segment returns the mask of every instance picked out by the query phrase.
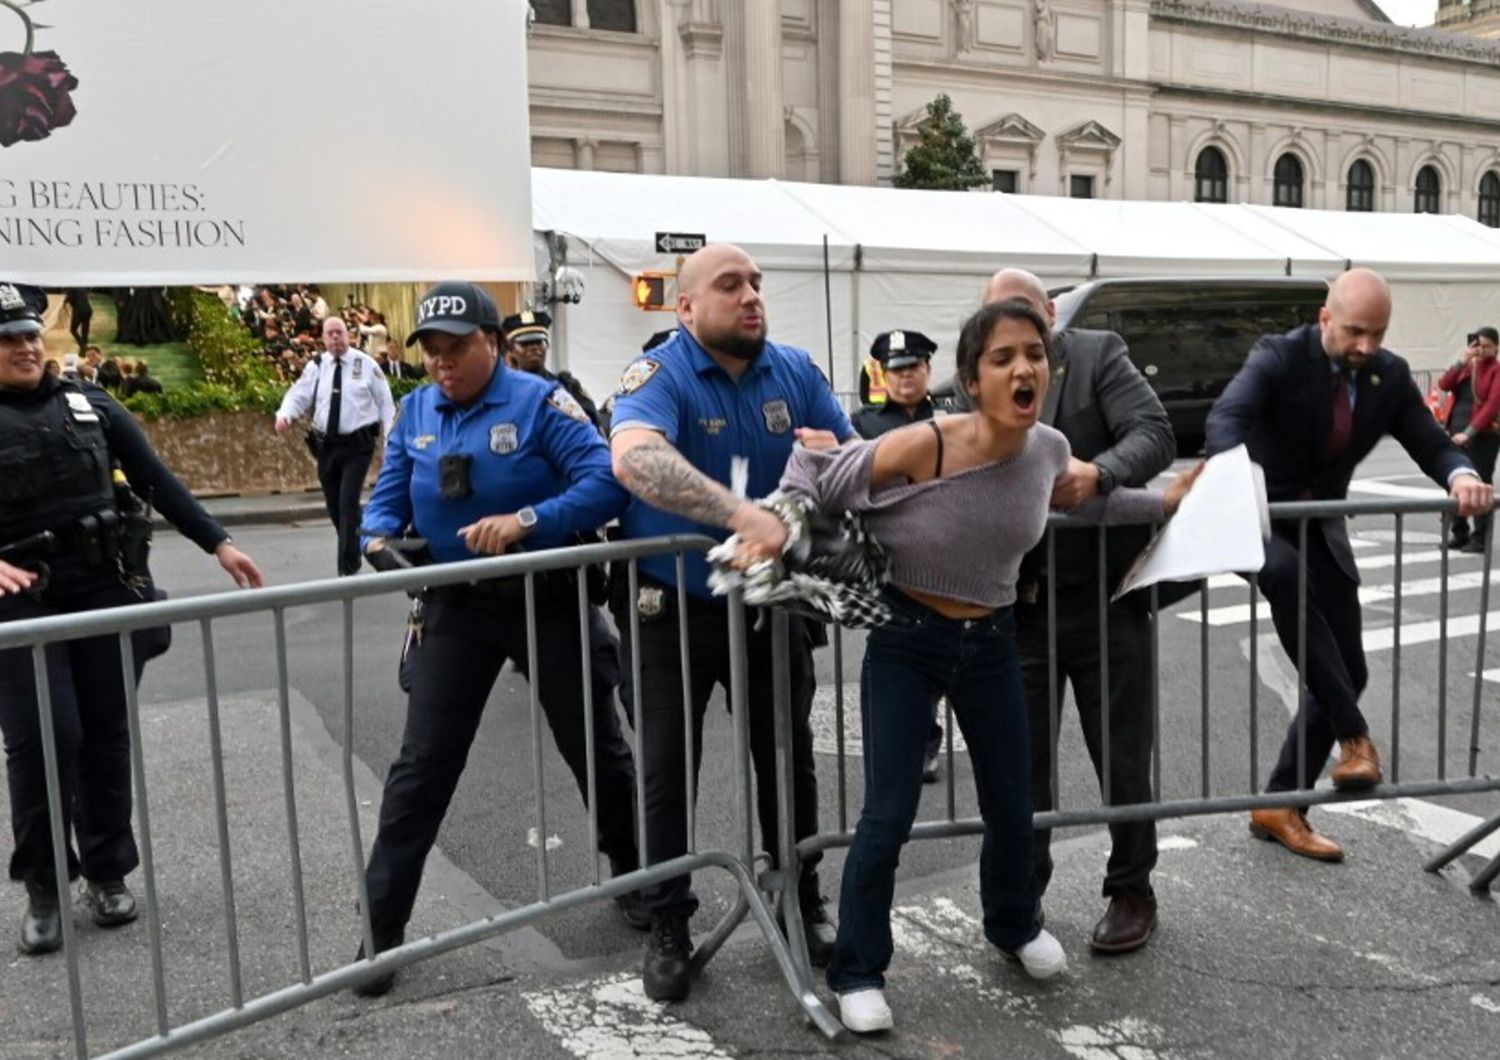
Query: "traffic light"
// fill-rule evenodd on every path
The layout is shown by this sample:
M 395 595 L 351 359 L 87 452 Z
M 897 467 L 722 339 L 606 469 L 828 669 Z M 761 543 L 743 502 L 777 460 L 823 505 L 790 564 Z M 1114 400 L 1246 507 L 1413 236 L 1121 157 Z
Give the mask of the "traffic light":
M 671 274 L 665 273 L 648 272 L 634 276 L 632 284 L 633 299 L 638 308 L 646 311 L 674 309 L 668 300 L 668 284 Z

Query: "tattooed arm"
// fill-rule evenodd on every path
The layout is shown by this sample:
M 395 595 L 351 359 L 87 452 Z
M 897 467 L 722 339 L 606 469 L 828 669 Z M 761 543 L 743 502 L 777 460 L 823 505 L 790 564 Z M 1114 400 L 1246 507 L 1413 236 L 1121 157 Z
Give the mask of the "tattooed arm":
M 769 557 L 779 554 L 786 541 L 786 527 L 771 513 L 734 495 L 726 487 L 698 470 L 659 433 L 647 428 L 626 428 L 613 435 L 611 442 L 614 472 L 618 480 L 634 495 L 649 505 L 701 523 L 734 530 L 753 553 Z

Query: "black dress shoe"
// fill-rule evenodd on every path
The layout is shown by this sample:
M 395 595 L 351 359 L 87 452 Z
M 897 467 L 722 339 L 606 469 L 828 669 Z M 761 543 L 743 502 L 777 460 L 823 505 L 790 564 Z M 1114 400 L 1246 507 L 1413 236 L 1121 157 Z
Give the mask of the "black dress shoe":
M 1112 896 L 1107 911 L 1095 928 L 1089 943 L 1094 952 L 1105 954 L 1119 954 L 1133 951 L 1145 945 L 1155 930 L 1157 919 L 1157 902 L 1153 895 L 1123 893 Z
M 1472 554 L 1483 554 L 1487 551 L 1486 541 L 1472 536 L 1457 549 L 1461 552 Z
M 27 955 L 40 955 L 60 950 L 63 942 L 61 911 L 55 884 L 51 879 L 39 878 L 28 878 L 25 882 L 28 900 L 18 944 L 20 952 Z
M 357 997 L 379 997 L 389 993 L 395 984 L 396 972 L 391 972 L 371 980 L 355 985 L 351 990 Z M 404 927 L 392 930 L 384 930 L 380 928 L 372 927 L 376 955 L 400 946 L 404 941 Z M 365 959 L 365 949 L 362 941 L 356 955 L 356 961 Z
M 1447 549 L 1460 550 L 1466 545 L 1469 540 L 1469 535 L 1463 535 L 1453 534 L 1447 540 L 1444 546 Z
M 688 928 L 688 918 L 682 914 L 669 913 L 655 916 L 651 926 L 651 935 L 644 961 L 642 979 L 644 992 L 649 999 L 661 1001 L 681 1001 L 688 997 L 691 985 L 691 959 L 693 948 Z
M 122 878 L 101 881 L 87 881 L 83 899 L 96 925 L 108 928 L 120 926 L 134 921 L 138 915 L 137 901 Z

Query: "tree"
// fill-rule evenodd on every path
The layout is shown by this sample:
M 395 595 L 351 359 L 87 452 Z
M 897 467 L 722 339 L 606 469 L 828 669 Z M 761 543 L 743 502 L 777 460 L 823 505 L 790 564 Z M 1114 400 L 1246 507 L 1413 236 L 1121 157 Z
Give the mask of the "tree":
M 918 124 L 919 140 L 905 155 L 894 182 L 897 187 L 945 190 L 965 190 L 988 183 L 989 179 L 977 154 L 975 142 L 966 129 L 948 94 L 939 94 L 927 107 L 927 116 Z

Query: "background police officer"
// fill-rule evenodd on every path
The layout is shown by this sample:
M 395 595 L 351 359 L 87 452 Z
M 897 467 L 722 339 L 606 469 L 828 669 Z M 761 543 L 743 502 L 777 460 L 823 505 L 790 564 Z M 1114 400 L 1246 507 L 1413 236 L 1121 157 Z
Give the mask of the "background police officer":
M 504 367 L 499 361 L 500 321 L 492 298 L 474 283 L 440 283 L 419 301 L 418 323 L 407 343 L 420 342 L 432 384 L 405 397 L 364 522 L 367 553 L 378 566 L 387 539 L 411 529 L 424 538 L 437 562 L 564 546 L 620 514 L 629 498 L 610 473 L 608 448 L 577 402 L 559 385 Z M 522 577 L 432 589 L 426 602 L 420 650 L 415 652 L 403 745 L 386 778 L 378 831 L 365 875 L 377 952 L 401 944 L 425 863 L 459 779 L 494 681 L 507 658 L 533 682 L 560 752 L 586 798 L 588 787 L 583 689 L 576 581 L 571 571 L 536 577 L 535 644 L 541 672 L 527 675 L 529 635 Z M 599 843 L 616 875 L 636 869 L 638 862 L 633 826 L 634 772 L 629 749 L 621 734 L 610 681 L 593 671 L 593 715 Z M 386 993 L 395 979 L 386 975 L 357 989 L 366 996 Z M 633 906 L 629 897 L 619 903 L 630 919 Z
M 395 411 L 389 384 L 375 359 L 350 346 L 347 326 L 340 317 L 329 317 L 321 324 L 325 352 L 310 362 L 285 396 L 275 418 L 275 430 L 283 434 L 298 417 L 311 410 L 318 474 L 329 515 L 338 533 L 338 574 L 351 575 L 359 571 L 360 496 L 380 432 L 389 432 Z
M 923 333 L 911 330 L 894 330 L 878 334 L 870 348 L 870 357 L 879 368 L 883 402 L 865 404 L 850 420 L 862 438 L 872 439 L 899 427 L 926 420 L 947 411 L 946 406 L 940 408 L 930 393 L 932 355 L 936 352 L 937 345 Z M 923 782 L 935 783 L 940 777 L 940 757 L 943 729 L 937 715 L 940 698 L 933 703 L 933 722 L 924 757 Z
M 794 443 L 833 446 L 855 434 L 827 383 L 805 351 L 768 342 L 760 271 L 743 249 L 723 244 L 707 246 L 687 258 L 678 278 L 679 332 L 626 369 L 615 402 L 611 441 L 616 475 L 638 498 L 622 521 L 627 538 L 679 533 L 705 534 L 722 539 L 733 530 L 749 550 L 765 557 L 779 555 L 787 534 L 779 518 L 729 491 L 732 459 L 748 459 L 748 496 L 762 497 L 776 489 Z M 622 603 L 639 611 L 644 735 L 641 767 L 645 772 L 648 865 L 686 853 L 683 719 L 675 557 L 664 555 L 642 559 L 639 597 Z M 688 921 L 698 902 L 685 875 L 645 892 L 654 930 L 643 968 L 644 992 L 655 1000 L 681 1000 L 690 990 Z M 707 565 L 703 554 L 689 551 L 684 560 L 693 640 L 691 699 L 697 735 L 715 683 L 730 688 L 727 606 L 706 587 Z M 770 623 L 748 634 L 749 724 L 763 844 L 775 853 L 777 815 Z M 795 831 L 799 840 L 817 832 L 817 791 L 809 718 L 815 683 L 807 627 L 795 617 L 790 621 Z M 798 896 L 814 963 L 827 963 L 834 933 L 825 915 L 813 857 L 804 861 Z
M 213 555 L 239 586 L 260 586 L 262 574 L 156 456 L 134 419 L 101 389 L 47 376 L 42 335 L 46 295 L 37 289 L 0 282 L 0 558 L 0 621 L 13 621 L 136 603 L 152 596 L 142 550 L 122 548 L 122 538 L 133 529 L 120 508 L 110 469 L 117 462 L 135 493 L 148 499 L 188 538 Z M 118 637 L 108 635 L 53 645 L 45 651 L 57 742 L 63 825 L 78 841 L 67 845 L 68 876 L 86 878 L 85 902 L 99 926 L 118 926 L 136 918 L 136 903 L 123 879 L 139 864 L 131 823 L 129 735 Z M 0 652 L 0 727 L 4 736 L 14 838 L 9 877 L 24 882 L 29 899 L 19 944 L 23 954 L 47 953 L 61 947 L 62 935 L 32 658 L 26 648 Z M 137 652 L 135 677 L 138 681 L 145 654 Z
M 566 370 L 554 373 L 547 369 L 546 363 L 550 348 L 550 329 L 553 319 L 544 311 L 527 310 L 507 317 L 502 324 L 506 347 L 506 363 L 512 367 L 561 384 L 583 408 L 592 422 L 598 425 L 599 419 L 598 409 L 578 379 Z

